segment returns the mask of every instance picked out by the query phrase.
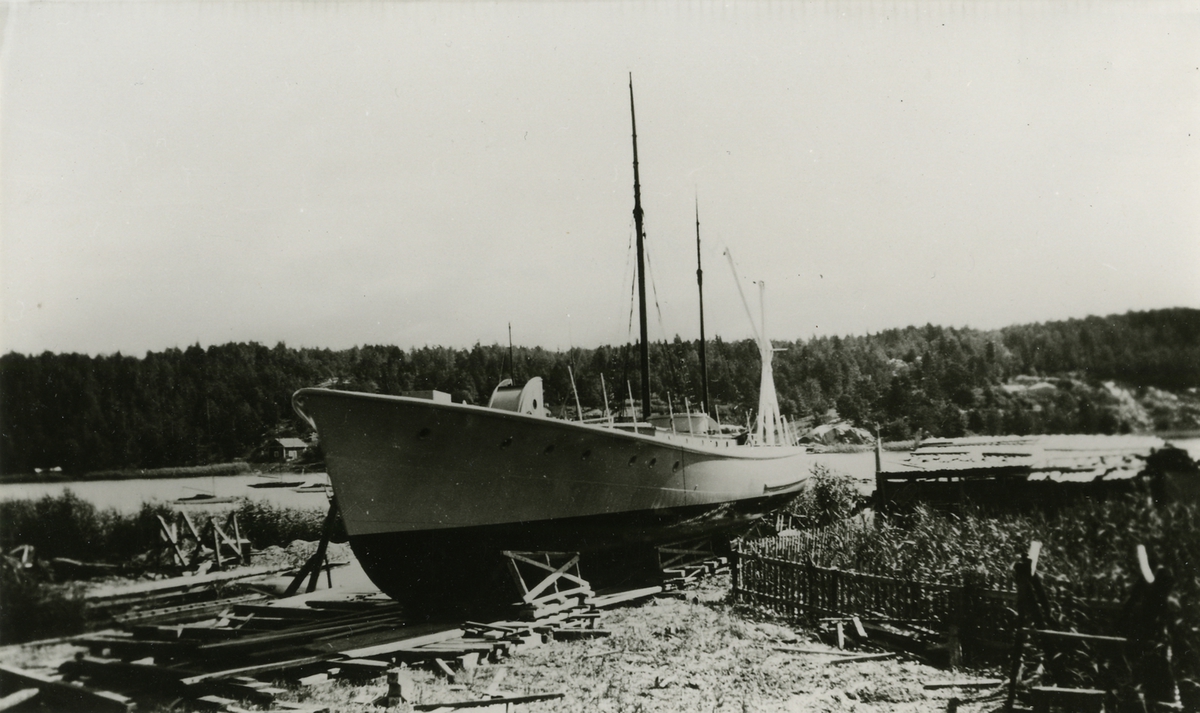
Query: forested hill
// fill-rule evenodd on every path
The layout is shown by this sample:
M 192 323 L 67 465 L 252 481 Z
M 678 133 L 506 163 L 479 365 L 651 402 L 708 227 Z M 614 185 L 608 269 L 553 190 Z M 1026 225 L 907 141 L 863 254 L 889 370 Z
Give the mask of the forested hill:
M 863 426 L 880 425 L 886 438 L 909 438 L 917 428 L 931 435 L 954 436 L 970 433 L 1107 432 L 1196 427 L 1200 414 L 1200 310 L 1180 308 L 1012 327 L 993 332 L 928 326 L 889 330 L 874 335 L 776 343 L 775 376 L 782 412 L 798 420 L 824 421 L 837 416 Z M 338 351 L 233 343 L 149 353 L 144 357 L 9 353 L 0 357 L 0 469 L 10 474 L 57 466 L 69 471 L 197 464 L 249 457 L 269 439 L 299 427 L 290 407 L 290 394 L 300 387 L 320 384 L 389 394 L 434 388 L 450 392 L 457 401 L 485 404 L 497 382 L 509 374 L 507 345 L 465 348 L 369 346 Z M 571 365 L 584 409 L 603 406 L 600 377 L 603 373 L 611 403 L 639 390 L 635 346 L 557 351 L 515 348 L 515 380 L 542 375 L 550 408 L 557 414 L 574 404 L 567 367 Z M 724 419 L 744 423 L 757 402 L 759 355 L 752 341 L 726 342 L 717 339 L 708 344 L 710 392 Z M 652 389 L 680 409 L 685 398 L 695 406 L 700 400 L 698 343 L 676 340 L 651 347 Z

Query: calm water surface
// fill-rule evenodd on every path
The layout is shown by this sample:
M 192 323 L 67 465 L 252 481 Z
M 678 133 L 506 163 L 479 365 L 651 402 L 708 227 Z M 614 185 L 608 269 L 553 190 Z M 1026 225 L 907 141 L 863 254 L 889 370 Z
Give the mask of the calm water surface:
M 102 509 L 113 508 L 123 512 L 135 512 L 146 502 L 172 503 L 176 499 L 202 493 L 214 493 L 218 496 L 233 496 L 265 501 L 287 508 L 325 510 L 328 506 L 327 498 L 321 493 L 296 493 L 287 488 L 251 488 L 249 484 L 269 481 L 267 477 L 251 474 L 234 476 L 139 480 L 89 481 L 0 485 L 0 500 L 23 499 L 38 499 L 47 495 L 56 496 L 68 489 Z M 844 474 L 853 479 L 861 492 L 868 495 L 874 488 L 875 456 L 873 450 L 859 453 L 817 454 L 815 459 L 826 464 L 833 471 Z M 1200 459 L 1200 438 L 1174 439 L 1173 444 L 1188 451 L 1192 460 Z M 901 451 L 883 451 L 882 456 L 885 470 L 891 470 L 909 454 Z M 324 473 L 302 475 L 284 474 L 283 479 L 300 481 L 305 484 L 328 482 Z M 237 504 L 214 504 L 210 505 L 184 505 L 191 510 L 212 511 L 232 508 Z

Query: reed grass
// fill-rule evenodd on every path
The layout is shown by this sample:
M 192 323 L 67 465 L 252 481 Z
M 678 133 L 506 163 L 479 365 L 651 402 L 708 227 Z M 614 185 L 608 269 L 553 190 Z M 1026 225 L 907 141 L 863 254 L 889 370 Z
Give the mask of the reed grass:
M 1019 514 L 997 514 L 969 508 L 949 513 L 921 505 L 902 516 L 849 517 L 826 527 L 743 544 L 744 548 L 764 556 L 854 572 L 882 575 L 904 580 L 1007 591 L 1015 590 L 1014 564 L 1026 554 L 1032 541 L 1042 542 L 1038 570 L 1050 594 L 1050 617 L 1055 628 L 1107 634 L 1096 629 L 1114 625 L 1121 611 L 1108 605 L 1106 615 L 1099 615 L 1092 602 L 1120 603 L 1126 600 L 1135 581 L 1141 577 L 1136 555 L 1137 544 L 1146 546 L 1153 567 L 1164 567 L 1174 578 L 1169 627 L 1173 629 L 1178 643 L 1175 667 L 1190 679 L 1200 680 L 1200 504 L 1186 502 L 1156 503 L 1147 491 L 1100 501 L 1086 501 L 1055 511 L 1037 511 Z
M 90 471 L 82 475 L 83 480 L 158 479 L 216 476 L 243 475 L 251 472 L 252 468 L 250 464 L 244 461 L 192 466 L 181 466 L 146 469 L 129 469 Z

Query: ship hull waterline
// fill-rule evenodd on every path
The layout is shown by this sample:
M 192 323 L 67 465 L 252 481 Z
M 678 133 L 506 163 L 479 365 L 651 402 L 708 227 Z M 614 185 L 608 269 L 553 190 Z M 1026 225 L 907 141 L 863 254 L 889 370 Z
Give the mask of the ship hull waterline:
M 656 572 L 655 546 L 702 537 L 726 538 L 743 533 L 764 515 L 784 506 L 805 488 L 811 462 L 801 448 L 736 446 L 731 440 L 662 433 L 652 435 L 462 404 L 321 389 L 302 389 L 292 398 L 297 411 L 317 429 L 334 493 L 355 555 L 372 581 L 391 597 L 417 608 L 439 609 L 513 597 L 502 550 L 581 552 L 581 572 L 597 588 L 635 583 Z

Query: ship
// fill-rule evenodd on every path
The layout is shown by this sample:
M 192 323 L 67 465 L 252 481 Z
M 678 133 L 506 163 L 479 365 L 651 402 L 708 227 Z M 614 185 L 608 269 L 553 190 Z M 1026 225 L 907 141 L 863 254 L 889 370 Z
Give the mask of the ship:
M 294 411 L 317 431 L 334 494 L 353 551 L 368 576 L 384 593 L 413 608 L 428 611 L 482 604 L 512 589 L 504 552 L 578 553 L 580 572 L 596 589 L 633 585 L 658 575 L 658 547 L 704 539 L 720 547 L 796 497 L 804 489 L 812 465 L 804 447 L 795 445 L 779 412 L 770 368 L 772 349 L 764 334 L 755 329 L 763 365 L 756 427 L 735 435 L 718 428 L 707 413 L 651 414 L 644 270 L 644 237 L 637 156 L 637 138 L 632 79 L 630 83 L 638 289 L 640 308 L 641 410 L 627 419 L 571 420 L 549 416 L 542 379 L 536 376 L 519 385 L 506 378 L 495 389 L 486 406 L 452 402 L 437 391 L 419 397 L 372 394 L 321 388 L 303 388 L 293 395 Z M 697 271 L 703 311 L 702 270 Z

